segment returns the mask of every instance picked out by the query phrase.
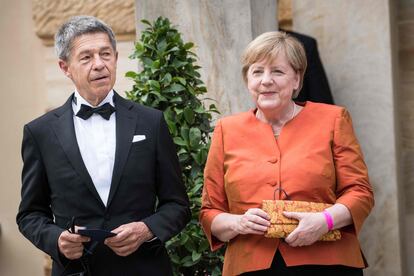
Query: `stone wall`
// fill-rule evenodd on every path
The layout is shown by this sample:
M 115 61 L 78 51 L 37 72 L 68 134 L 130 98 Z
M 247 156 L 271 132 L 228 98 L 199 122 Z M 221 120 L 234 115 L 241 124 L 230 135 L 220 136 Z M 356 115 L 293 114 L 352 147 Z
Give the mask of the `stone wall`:
M 403 185 L 403 190 L 406 198 L 404 206 L 405 212 L 405 229 L 406 245 L 405 258 L 407 265 L 407 275 L 414 275 L 414 265 L 412 261 L 414 254 L 414 241 L 410 238 L 414 231 L 414 194 L 414 101 L 414 2 L 407 0 L 399 0 L 397 8 L 398 37 L 399 67 L 399 89 L 397 95 L 399 105 L 398 109 L 400 129 L 401 164 Z
M 335 101 L 339 105 L 347 107 L 352 116 L 355 129 L 364 153 L 375 195 L 376 206 L 366 222 L 360 237 L 362 248 L 370 265 L 364 275 L 387 276 L 404 275 L 402 242 L 401 216 L 399 208 L 399 193 L 401 188 L 398 181 L 398 163 L 396 113 L 397 106 L 394 102 L 395 84 L 393 68 L 394 61 L 393 50 L 394 43 L 391 38 L 394 31 L 391 23 L 392 11 L 388 0 L 345 1 L 339 0 L 315 0 L 311 1 L 293 0 L 293 30 L 313 36 L 317 39 L 320 52 L 328 77 Z
M 139 20 L 146 19 L 152 21 L 159 16 L 167 16 L 183 35 L 184 40 L 195 42 L 195 51 L 199 58 L 199 64 L 202 68 L 201 75 L 206 84 L 208 92 L 207 96 L 216 100 L 223 116 L 247 110 L 252 104 L 250 97 L 242 80 L 240 58 L 242 51 L 252 39 L 263 32 L 277 29 L 276 13 L 277 1 L 273 0 L 263 0 L 259 1 L 249 0 L 171 0 L 167 1 L 161 0 L 136 0 L 137 34 L 144 26 Z
M 44 112 L 46 95 L 44 92 L 45 84 L 43 80 L 43 46 L 33 31 L 34 25 L 31 16 L 31 2 L 26 0 L 0 1 L 0 60 L 2 65 L 0 69 L 0 92 L 1 96 L 0 121 L 1 132 L 0 141 L 0 150 L 1 154 L 0 163 L 0 223 L 1 227 L 0 244 L 0 276 L 17 276 L 24 275 L 43 276 L 43 254 L 21 235 L 16 224 L 15 219 L 20 199 L 20 177 L 22 166 L 20 152 L 23 130 L 23 125 Z
M 46 79 L 47 105 L 48 109 L 60 106 L 74 90 L 72 82 L 63 74 L 58 66 L 56 57 L 53 46 L 53 37 L 60 25 L 73 15 L 90 15 L 98 17 L 109 25 L 115 33 L 117 40 L 117 50 L 119 53 L 117 71 L 117 80 L 114 89 L 122 95 L 128 90 L 132 88 L 133 82 L 124 77 L 126 72 L 132 70 L 137 71 L 137 66 L 136 61 L 131 60 L 127 57 L 133 52 L 135 36 L 135 25 L 134 4 L 134 0 L 102 0 L 98 1 L 90 0 L 69 0 L 65 1 L 45 0 L 33 0 L 33 19 L 35 23 L 35 31 L 44 44 L 44 58 L 46 66 L 44 72 L 44 78 Z
M 53 45 L 53 37 L 58 27 L 67 19 L 72 16 L 79 15 L 92 15 L 104 20 L 113 30 L 117 35 L 117 40 L 133 40 L 135 35 L 134 0 L 75 0 L 62 1 L 50 0 L 33 0 L 33 19 L 35 23 L 35 32 L 42 40 L 45 45 Z

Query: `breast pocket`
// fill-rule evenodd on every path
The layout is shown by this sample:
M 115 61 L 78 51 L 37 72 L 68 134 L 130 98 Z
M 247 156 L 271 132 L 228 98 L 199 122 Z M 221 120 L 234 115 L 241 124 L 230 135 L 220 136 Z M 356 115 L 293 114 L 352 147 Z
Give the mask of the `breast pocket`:
M 150 144 L 148 140 L 143 140 L 141 141 L 133 142 L 131 146 L 131 151 L 138 151 L 149 150 L 150 148 Z

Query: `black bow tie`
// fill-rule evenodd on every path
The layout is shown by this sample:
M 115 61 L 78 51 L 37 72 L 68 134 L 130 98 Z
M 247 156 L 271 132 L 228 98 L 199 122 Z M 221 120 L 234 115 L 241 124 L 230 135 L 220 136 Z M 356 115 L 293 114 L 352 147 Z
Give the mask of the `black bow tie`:
M 90 106 L 83 104 L 81 104 L 81 109 L 77 112 L 76 116 L 77 116 L 85 120 L 86 120 L 91 117 L 94 113 L 101 115 L 104 119 L 109 120 L 109 119 L 111 115 L 115 110 L 115 108 L 109 103 L 105 103 L 104 105 L 94 108 Z

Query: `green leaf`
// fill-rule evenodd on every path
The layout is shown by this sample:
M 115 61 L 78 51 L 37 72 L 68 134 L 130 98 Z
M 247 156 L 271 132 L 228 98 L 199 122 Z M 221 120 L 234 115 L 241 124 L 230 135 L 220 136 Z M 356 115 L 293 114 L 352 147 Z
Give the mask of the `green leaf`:
M 179 256 L 174 254 L 170 254 L 170 258 L 173 263 L 178 265 L 180 264 L 180 260 Z
M 178 80 L 184 87 L 187 83 L 185 79 L 181 77 L 177 77 Z
M 184 45 L 184 49 L 188 50 L 191 49 L 194 45 L 194 43 L 190 42 L 189 42 Z
M 190 256 L 186 256 L 186 258 L 185 256 L 181 262 L 183 267 L 189 267 L 193 265 L 194 263 L 194 261 L 192 261 L 192 257 Z
M 205 113 L 206 111 L 204 107 L 205 106 L 200 105 L 198 106 L 197 107 L 197 108 L 193 110 L 197 113 Z
M 173 140 L 175 144 L 182 146 L 186 146 L 188 144 L 180 137 L 174 137 Z
M 201 137 L 201 133 L 200 129 L 196 128 L 192 127 L 194 128 L 191 128 L 189 133 L 190 143 L 191 146 L 194 147 L 200 143 Z
M 140 42 L 136 42 L 135 45 L 135 50 L 138 52 L 143 52 L 145 48 L 144 47 L 142 43 Z
M 148 82 L 150 86 L 158 91 L 160 90 L 160 85 L 158 81 L 153 80 L 149 80 Z
M 166 39 L 163 39 L 157 44 L 157 48 L 160 53 L 162 53 L 166 50 L 167 46 L 167 44 Z
M 187 106 L 184 110 L 184 114 L 185 120 L 189 123 L 187 124 L 192 125 L 194 121 L 195 118 L 194 113 L 192 109 L 188 107 Z
M 183 101 L 182 97 L 178 96 L 176 97 L 174 97 L 168 101 L 171 103 L 181 103 Z
M 166 73 L 162 79 L 161 81 L 164 85 L 165 86 L 169 85 L 171 83 L 172 77 L 170 73 Z
M 142 57 L 141 59 L 144 65 L 151 67 L 150 66 L 152 65 L 153 61 L 153 60 L 147 57 Z
M 160 61 L 159 60 L 155 60 L 151 65 L 151 69 L 159 69 L 160 67 Z
M 171 85 L 162 91 L 165 93 L 178 92 L 185 90 L 185 87 L 180 84 L 175 83 Z
M 180 49 L 177 47 L 172 47 L 171 49 L 167 50 L 167 53 L 174 52 L 174 51 L 178 51 Z
M 201 258 L 202 254 L 201 256 L 201 253 L 194 251 L 192 253 L 192 261 L 196 262 L 197 261 Z
M 188 127 L 186 126 L 182 126 L 180 132 L 181 136 L 185 141 L 189 141 L 189 131 L 190 131 Z
M 189 237 L 186 233 L 183 233 L 179 236 L 181 236 L 180 239 L 181 237 L 180 241 L 180 245 L 183 245 L 188 241 Z
M 145 24 L 150 26 L 151 27 L 152 27 L 151 23 L 147 20 L 146 19 L 142 19 L 141 22 Z
M 132 71 L 129 71 L 125 73 L 125 77 L 134 79 L 135 78 L 136 78 L 138 74 L 137 73 Z

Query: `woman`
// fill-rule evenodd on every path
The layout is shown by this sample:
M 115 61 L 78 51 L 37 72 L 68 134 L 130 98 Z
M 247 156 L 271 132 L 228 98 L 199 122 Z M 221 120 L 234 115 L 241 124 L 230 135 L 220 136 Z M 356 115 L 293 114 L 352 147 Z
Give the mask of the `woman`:
M 297 40 L 282 32 L 267 32 L 258 37 L 249 44 L 242 57 L 244 81 L 256 105 L 256 109 L 219 120 L 215 129 L 205 171 L 205 179 L 200 219 L 213 251 L 228 242 L 222 275 L 353 275 L 362 275 L 362 268 L 366 267 L 357 236 L 374 203 L 373 196 L 361 150 L 354 134 L 349 113 L 342 107 L 311 102 L 295 103 L 292 99 L 299 94 L 306 66 L 306 59 L 303 47 Z M 285 240 L 265 238 L 264 234 L 270 225 L 268 214 L 260 209 L 262 200 L 273 199 L 276 190 L 276 199 L 285 199 L 282 189 L 293 200 L 330 203 L 334 205 L 319 213 L 305 213 L 285 212 L 285 216 L 299 220 L 298 226 Z M 330 229 L 341 229 L 342 238 L 331 243 L 317 240 Z

